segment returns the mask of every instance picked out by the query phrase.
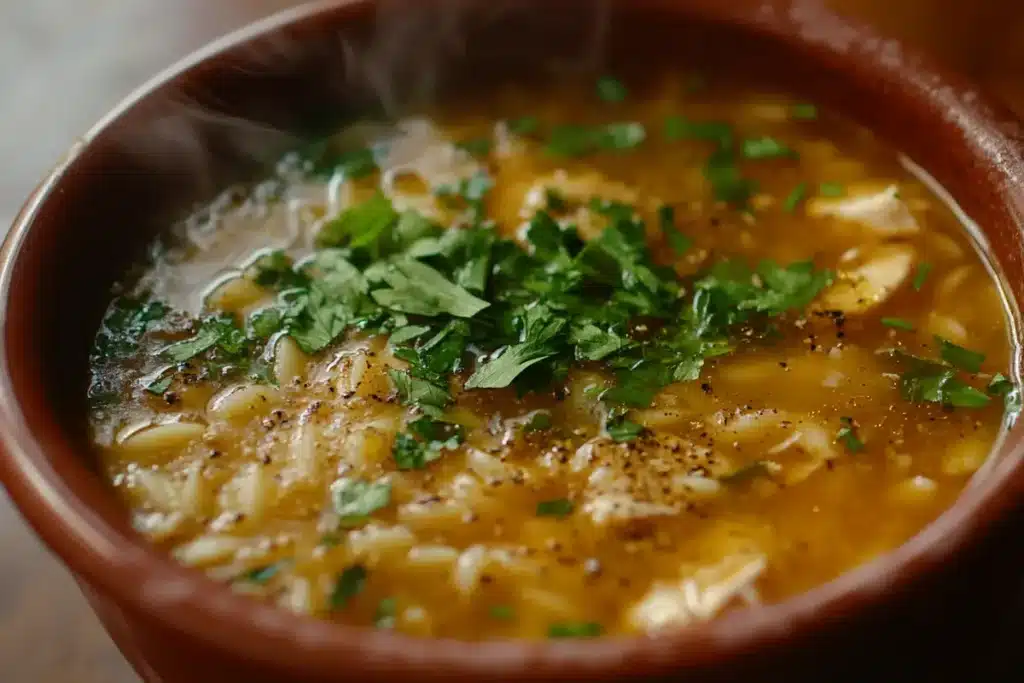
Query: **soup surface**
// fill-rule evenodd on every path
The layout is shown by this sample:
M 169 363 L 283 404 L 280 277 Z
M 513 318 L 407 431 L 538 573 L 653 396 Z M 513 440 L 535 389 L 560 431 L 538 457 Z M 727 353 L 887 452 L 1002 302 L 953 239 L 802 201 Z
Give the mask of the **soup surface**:
M 288 609 L 361 625 L 445 638 L 578 637 L 669 629 L 809 589 L 904 542 L 948 507 L 988 454 L 1020 400 L 1010 375 L 1011 337 L 998 285 L 951 210 L 871 135 L 804 102 L 680 75 L 644 88 L 608 77 L 577 87 L 505 91 L 388 125 L 360 124 L 285 160 L 266 182 L 231 190 L 172 230 L 114 299 L 95 342 L 91 391 L 93 433 L 111 483 L 128 503 L 137 528 L 181 562 Z

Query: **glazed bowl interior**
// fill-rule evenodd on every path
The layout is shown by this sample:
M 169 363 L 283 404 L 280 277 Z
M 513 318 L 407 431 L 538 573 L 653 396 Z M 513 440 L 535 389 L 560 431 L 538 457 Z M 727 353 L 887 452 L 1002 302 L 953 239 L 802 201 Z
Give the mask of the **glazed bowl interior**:
M 219 647 L 286 661 L 297 670 L 313 670 L 357 657 L 380 674 L 398 675 L 428 665 L 439 670 L 512 675 L 527 668 L 554 674 L 571 664 L 591 677 L 611 677 L 641 660 L 648 669 L 706 662 L 793 631 L 820 627 L 827 611 L 839 616 L 905 586 L 1021 501 L 1021 427 L 1008 433 L 1002 449 L 949 512 L 905 546 L 820 588 L 780 604 L 731 615 L 662 639 L 619 639 L 588 643 L 447 643 L 442 649 L 421 641 L 300 618 L 238 596 L 148 548 L 91 463 L 85 426 L 88 349 L 115 283 L 160 228 L 234 181 L 252 177 L 304 137 L 364 114 L 392 114 L 427 98 L 446 98 L 503 82 L 570 72 L 583 76 L 610 68 L 633 73 L 685 64 L 801 95 L 861 122 L 930 172 L 981 227 L 1014 302 L 1024 301 L 1019 180 L 1024 177 L 1016 125 L 957 79 L 941 78 L 916 58 L 868 31 L 801 8 L 805 3 L 721 1 L 545 2 L 403 3 L 380 15 L 372 2 L 344 2 L 293 11 L 229 38 L 161 77 L 95 129 L 40 188 L 14 228 L 3 253 L 3 408 L 6 482 L 31 523 L 76 573 L 130 611 L 144 612 Z

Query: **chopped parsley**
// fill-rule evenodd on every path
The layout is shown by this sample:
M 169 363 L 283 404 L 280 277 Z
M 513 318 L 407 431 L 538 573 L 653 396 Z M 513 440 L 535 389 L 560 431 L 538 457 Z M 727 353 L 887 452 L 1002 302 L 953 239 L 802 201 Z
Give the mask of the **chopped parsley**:
M 189 360 L 213 348 L 217 347 L 229 355 L 238 355 L 244 351 L 247 341 L 244 333 L 236 324 L 233 318 L 227 315 L 214 315 L 203 319 L 198 330 L 195 335 L 187 339 L 173 343 L 163 348 L 160 352 L 163 357 L 175 362 L 181 362 Z
M 564 622 L 553 624 L 549 626 L 548 633 L 549 638 L 557 639 L 566 638 L 591 638 L 600 636 L 604 631 L 603 627 L 599 623 L 593 622 Z
M 438 421 L 425 417 L 421 417 L 409 423 L 406 431 L 398 434 L 393 445 L 392 454 L 397 466 L 401 470 L 423 469 L 430 463 L 441 457 L 446 450 L 451 450 L 462 444 L 462 430 L 456 425 Z
M 808 188 L 808 184 L 802 182 L 795 186 L 792 191 L 788 194 L 783 203 L 783 209 L 789 213 L 794 213 L 799 206 L 804 200 L 807 194 Z
M 920 262 L 917 268 L 912 283 L 913 289 L 916 291 L 921 291 L 933 267 L 929 262 Z
M 664 128 L 664 135 L 669 141 L 686 140 L 698 140 L 715 142 L 721 147 L 731 147 L 733 136 L 733 129 L 728 123 L 716 121 L 693 121 L 681 116 L 671 116 L 665 119 Z
M 900 376 L 900 392 L 904 399 L 913 402 L 931 402 L 958 408 L 980 408 L 988 405 L 991 399 L 986 393 L 972 386 L 957 376 L 959 371 L 945 360 L 932 360 L 919 357 L 894 349 L 890 354 L 909 368 Z
M 752 160 L 772 159 L 781 158 L 795 158 L 797 155 L 794 150 L 775 138 L 768 136 L 764 136 L 759 138 L 751 138 L 743 140 L 742 147 L 742 154 L 745 159 Z
M 914 331 L 915 327 L 913 323 L 902 318 L 892 317 L 884 317 L 880 319 L 882 325 L 891 328 L 908 331 Z
M 174 378 L 173 375 L 169 375 L 156 380 L 146 385 L 145 389 L 149 392 L 158 396 L 162 396 L 169 388 L 173 382 Z
M 546 147 L 548 153 L 555 156 L 581 156 L 602 150 L 628 150 L 639 146 L 646 138 L 646 131 L 643 125 L 637 122 L 618 122 L 595 126 L 586 126 L 567 124 L 554 127 L 550 132 Z
M 985 354 L 979 352 L 975 352 L 955 344 L 937 335 L 934 337 L 939 346 L 942 360 L 959 369 L 971 373 L 976 373 L 980 371 L 982 363 L 985 359 Z
M 628 95 L 628 91 L 625 85 L 620 81 L 610 76 L 604 76 L 599 78 L 596 85 L 597 93 L 600 99 L 609 103 L 616 103 L 624 101 Z
M 254 568 L 243 573 L 235 579 L 238 582 L 260 585 L 266 584 L 279 573 L 285 563 L 283 561 L 270 564 Z
M 992 396 L 1004 398 L 1005 410 L 1011 423 L 1015 421 L 1022 408 L 1022 398 L 1020 389 L 1009 379 L 1000 373 L 996 373 L 992 378 L 986 388 L 987 393 Z
M 818 192 L 821 196 L 829 198 L 836 198 L 845 196 L 846 190 L 842 184 L 833 182 L 824 182 L 819 185 Z
M 458 143 L 457 147 L 465 151 L 473 156 L 481 157 L 485 157 L 490 153 L 492 146 L 492 142 L 490 138 L 484 137 L 475 138 Z
M 332 612 L 345 608 L 351 600 L 361 593 L 364 589 L 368 574 L 364 566 L 357 564 L 344 569 L 339 575 L 329 599 L 329 606 Z
M 523 423 L 523 431 L 527 433 L 542 431 L 549 429 L 553 426 L 552 418 L 550 413 L 546 411 L 536 411 L 530 415 L 529 419 Z
M 515 611 L 511 606 L 505 605 L 494 605 L 489 608 L 488 613 L 491 618 L 500 621 L 510 621 L 515 618 Z
M 392 629 L 395 625 L 397 613 L 397 600 L 394 598 L 385 598 L 380 600 L 377 606 L 374 617 L 374 626 L 379 629 Z
M 805 121 L 816 120 L 818 117 L 818 109 L 815 104 L 807 103 L 796 103 L 790 109 L 790 115 L 792 119 Z
M 620 443 L 632 441 L 639 437 L 646 429 L 641 425 L 625 419 L 618 419 L 607 425 L 606 430 L 611 438 L 615 441 Z
M 539 127 L 539 120 L 535 117 L 527 116 L 507 121 L 507 125 L 509 132 L 518 135 L 529 135 L 535 132 Z
M 844 445 L 847 451 L 852 454 L 858 453 L 864 449 L 864 443 L 859 437 L 858 425 L 852 417 L 840 417 L 841 426 L 836 435 L 836 440 Z
M 340 527 L 353 527 L 362 524 L 375 512 L 386 507 L 391 501 L 391 485 L 387 482 L 367 482 L 342 477 L 331 484 L 330 489 L 331 498 L 334 510 L 338 516 Z
M 670 205 L 666 204 L 659 207 L 658 212 L 660 227 L 669 245 L 677 257 L 686 253 L 693 246 L 693 241 L 675 227 L 675 213 L 674 208 Z
M 554 500 L 543 501 L 538 503 L 536 509 L 537 516 L 551 516 L 561 518 L 569 516 L 573 512 L 574 506 L 572 502 L 566 499 L 552 499 Z

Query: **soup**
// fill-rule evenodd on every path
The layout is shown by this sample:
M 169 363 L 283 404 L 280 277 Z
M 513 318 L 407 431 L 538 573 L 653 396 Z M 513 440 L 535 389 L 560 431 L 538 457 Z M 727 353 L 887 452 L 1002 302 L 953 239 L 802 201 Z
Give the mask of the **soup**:
M 659 632 L 805 591 L 905 542 L 950 505 L 1018 411 L 1019 397 L 1009 369 L 1012 337 L 998 283 L 953 212 L 895 153 L 868 133 L 805 102 L 679 74 L 649 87 L 605 77 L 592 84 L 504 91 L 390 124 L 360 123 L 285 159 L 266 181 L 231 190 L 172 229 L 119 291 L 96 338 L 90 394 L 94 438 L 110 482 L 130 508 L 135 527 L 179 560 L 243 592 L 305 614 L 425 636 L 547 638 Z

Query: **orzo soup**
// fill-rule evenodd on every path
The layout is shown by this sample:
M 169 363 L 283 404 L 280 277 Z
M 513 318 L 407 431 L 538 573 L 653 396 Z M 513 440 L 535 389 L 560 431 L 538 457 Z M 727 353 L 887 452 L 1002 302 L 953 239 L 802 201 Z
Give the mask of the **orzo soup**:
M 293 610 L 359 625 L 448 638 L 582 637 L 673 628 L 802 592 L 903 543 L 948 507 L 988 454 L 1020 402 L 1010 368 L 1011 335 L 998 284 L 953 212 L 879 140 L 808 103 L 677 75 L 656 88 L 633 88 L 610 76 L 578 88 L 513 90 L 388 125 L 361 123 L 284 160 L 267 181 L 230 191 L 171 230 L 113 302 L 95 341 L 91 392 L 93 433 L 110 480 L 129 505 L 136 528 L 181 561 L 244 592 Z

